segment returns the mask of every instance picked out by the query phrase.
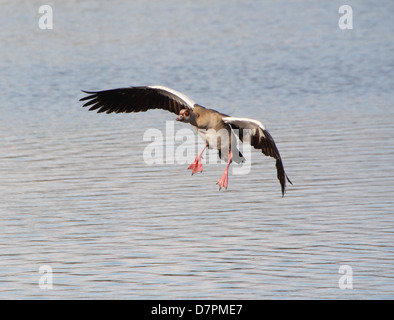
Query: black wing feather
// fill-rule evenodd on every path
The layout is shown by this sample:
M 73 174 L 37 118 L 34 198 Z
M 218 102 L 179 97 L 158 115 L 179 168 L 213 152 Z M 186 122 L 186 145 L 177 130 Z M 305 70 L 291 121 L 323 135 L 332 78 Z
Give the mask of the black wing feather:
M 163 109 L 169 111 L 178 115 L 181 109 L 191 109 L 187 103 L 176 95 L 163 89 L 144 86 L 145 87 L 137 87 L 121 88 L 94 92 L 84 91 L 83 92 L 88 94 L 88 96 L 81 98 L 80 101 L 87 101 L 82 107 L 90 107 L 89 111 L 97 110 L 98 113 L 106 112 L 107 113 L 117 113 L 144 112 L 153 109 Z
M 286 185 L 286 179 L 291 185 L 292 183 L 286 174 L 284 168 L 282 160 L 273 138 L 269 132 L 264 129 L 258 128 L 250 137 L 250 143 L 255 149 L 262 150 L 263 155 L 269 156 L 276 159 L 277 177 L 280 182 L 281 186 L 282 196 L 284 196 Z M 233 123 L 228 123 L 233 129 L 237 129 L 241 141 L 244 141 L 244 136 L 243 131 L 240 127 Z

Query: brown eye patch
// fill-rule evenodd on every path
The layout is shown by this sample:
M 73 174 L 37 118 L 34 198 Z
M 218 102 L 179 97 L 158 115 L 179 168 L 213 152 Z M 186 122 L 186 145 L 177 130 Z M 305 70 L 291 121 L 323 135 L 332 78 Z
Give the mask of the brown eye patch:
M 185 115 L 186 117 L 189 116 L 189 111 L 185 111 Z

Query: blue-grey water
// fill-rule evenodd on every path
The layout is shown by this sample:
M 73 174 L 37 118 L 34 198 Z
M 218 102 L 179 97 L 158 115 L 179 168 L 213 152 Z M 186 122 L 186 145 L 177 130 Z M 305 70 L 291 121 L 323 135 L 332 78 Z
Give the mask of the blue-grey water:
M 53 30 L 40 30 L 38 9 L 44 2 L 27 1 L 0 1 L 0 298 L 43 299 L 388 299 L 394 298 L 394 19 L 393 1 L 346 1 L 353 8 L 353 29 L 341 30 L 338 25 L 340 1 L 105 1 L 50 1 L 53 12 Z M 250 173 L 243 176 L 230 173 L 228 190 L 218 191 L 216 184 L 226 164 L 205 164 L 203 173 L 191 176 L 186 163 L 147 164 L 142 155 L 151 141 L 143 140 L 147 129 L 158 129 L 166 140 L 166 126 L 177 116 L 164 111 L 154 111 L 138 114 L 97 114 L 80 107 L 81 90 L 101 90 L 132 85 L 164 85 L 185 93 L 200 104 L 236 116 L 254 118 L 263 122 L 274 138 L 281 153 L 287 173 L 293 182 L 282 199 L 273 159 L 252 151 Z M 190 128 L 184 124 L 174 123 L 174 131 Z M 168 146 L 176 149 L 183 144 L 181 139 Z M 339 273 L 340 267 L 345 265 L 353 272 Z M 44 265 L 53 273 L 39 273 Z

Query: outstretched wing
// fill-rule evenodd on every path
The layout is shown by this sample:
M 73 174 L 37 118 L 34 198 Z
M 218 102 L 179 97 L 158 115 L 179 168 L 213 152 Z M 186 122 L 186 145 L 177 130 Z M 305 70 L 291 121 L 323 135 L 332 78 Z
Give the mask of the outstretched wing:
M 292 183 L 287 176 L 284 170 L 283 164 L 281 159 L 280 154 L 275 144 L 274 140 L 270 134 L 264 127 L 262 123 L 258 121 L 253 119 L 232 117 L 224 117 L 222 120 L 230 125 L 232 129 L 236 129 L 235 133 L 238 133 L 240 140 L 243 141 L 250 140 L 250 144 L 256 149 L 261 149 L 264 154 L 268 156 L 272 157 L 276 159 L 277 176 L 281 184 L 282 196 L 284 196 L 286 185 L 286 179 L 291 185 Z M 246 129 L 250 129 L 246 131 Z
M 94 92 L 82 91 L 90 95 L 79 100 L 82 101 L 87 101 L 82 107 L 90 107 L 89 110 L 97 110 L 98 113 L 104 112 L 109 113 L 113 112 L 118 113 L 143 112 L 152 109 L 163 109 L 174 113 L 178 115 L 181 109 L 193 109 L 195 103 L 185 95 L 172 89 L 162 86 L 143 86 L 139 87 L 132 87 L 107 90 Z

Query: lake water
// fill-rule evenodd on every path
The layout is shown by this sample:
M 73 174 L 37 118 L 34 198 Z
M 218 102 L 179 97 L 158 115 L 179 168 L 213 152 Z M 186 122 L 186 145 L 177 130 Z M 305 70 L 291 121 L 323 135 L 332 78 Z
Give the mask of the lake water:
M 53 12 L 53 30 L 41 30 L 38 26 L 40 1 L 0 1 L 0 89 L 0 299 L 39 299 L 394 299 L 394 97 L 394 26 L 392 1 L 347 1 L 353 7 L 353 30 L 341 30 L 338 26 L 340 1 L 120 1 L 100 2 L 88 1 L 51 1 Z M 143 159 L 144 151 L 150 142 L 143 139 L 146 129 L 158 129 L 166 140 L 166 127 L 176 116 L 162 110 L 138 114 L 97 114 L 80 107 L 81 90 L 101 90 L 132 85 L 164 85 L 185 93 L 198 103 L 235 116 L 255 118 L 263 122 L 274 138 L 281 153 L 287 174 L 294 183 L 282 199 L 274 160 L 252 151 L 250 173 L 243 176 L 230 173 L 228 190 L 219 191 L 216 183 L 225 168 L 225 163 L 204 165 L 204 172 L 191 177 L 187 163 L 166 163 L 150 166 Z M 174 131 L 189 128 L 186 124 L 174 123 Z M 182 140 L 167 146 L 177 150 Z M 347 266 L 344 274 L 339 273 L 340 266 Z M 45 289 L 52 276 L 52 289 Z M 340 289 L 340 283 L 353 289 Z

